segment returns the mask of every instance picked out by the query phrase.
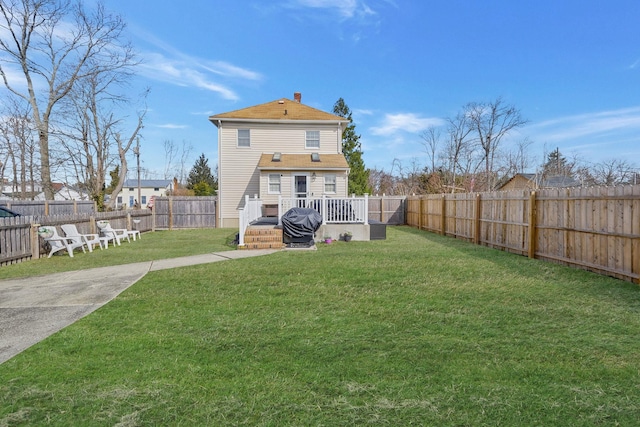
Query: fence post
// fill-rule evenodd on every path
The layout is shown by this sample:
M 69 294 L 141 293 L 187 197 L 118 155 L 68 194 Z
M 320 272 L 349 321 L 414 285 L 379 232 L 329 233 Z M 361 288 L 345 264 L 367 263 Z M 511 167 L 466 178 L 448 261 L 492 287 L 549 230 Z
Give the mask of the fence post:
M 481 220 L 480 222 L 481 214 L 481 194 L 477 193 L 475 198 L 474 215 L 474 222 L 475 226 L 474 231 L 474 244 L 480 244 L 481 226 Z
M 421 231 L 423 228 L 423 217 L 424 213 L 423 196 L 418 196 L 418 205 L 419 203 L 418 212 L 418 216 L 419 214 L 418 221 L 418 227 Z
M 172 230 L 173 226 L 173 200 L 171 196 L 170 195 L 168 202 L 168 229 L 171 230 Z
M 40 226 L 40 224 L 33 224 L 32 222 L 30 230 L 30 241 L 31 245 L 32 259 L 39 259 L 40 255 L 40 245 L 38 233 L 38 229 Z
M 446 194 L 442 194 L 441 209 L 441 233 L 442 235 L 446 235 Z
M 529 199 L 529 221 L 528 228 L 529 226 L 528 235 L 528 257 L 533 259 L 535 256 L 537 235 L 536 224 L 536 191 L 531 191 Z
M 385 219 L 384 218 L 384 210 L 383 212 L 384 204 L 384 200 L 382 197 L 378 200 L 380 200 L 380 222 L 382 223 L 386 223 Z
M 44 205 L 45 211 L 44 215 L 47 216 L 49 215 L 49 204 L 48 200 L 45 200 L 45 204 Z

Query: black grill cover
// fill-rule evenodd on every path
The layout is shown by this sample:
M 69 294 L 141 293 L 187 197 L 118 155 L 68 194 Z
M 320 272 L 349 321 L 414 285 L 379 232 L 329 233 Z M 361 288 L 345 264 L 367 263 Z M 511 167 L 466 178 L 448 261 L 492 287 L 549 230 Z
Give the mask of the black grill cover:
M 317 231 L 322 223 L 322 218 L 319 212 L 313 209 L 305 208 L 292 208 L 283 215 L 282 220 L 282 224 L 284 233 L 295 241 L 308 241 L 313 240 L 314 231 Z

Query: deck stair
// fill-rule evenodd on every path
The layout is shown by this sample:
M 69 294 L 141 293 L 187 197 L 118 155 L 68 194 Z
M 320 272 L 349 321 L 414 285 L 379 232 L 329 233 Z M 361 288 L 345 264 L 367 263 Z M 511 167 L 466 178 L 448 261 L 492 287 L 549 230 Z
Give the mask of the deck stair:
M 244 241 L 245 245 L 237 247 L 240 249 L 281 249 L 285 247 L 283 240 L 283 229 L 272 225 L 252 225 L 247 228 L 244 237 Z

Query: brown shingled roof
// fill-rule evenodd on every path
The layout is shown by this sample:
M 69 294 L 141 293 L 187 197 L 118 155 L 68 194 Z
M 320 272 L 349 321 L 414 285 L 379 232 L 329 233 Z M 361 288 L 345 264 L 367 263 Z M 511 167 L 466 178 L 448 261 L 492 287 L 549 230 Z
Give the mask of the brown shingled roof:
M 216 125 L 215 120 L 222 119 L 267 120 L 306 120 L 329 121 L 337 121 L 346 122 L 347 119 L 331 114 L 285 98 L 282 99 L 225 113 L 214 115 L 209 118 Z
M 281 154 L 281 161 L 272 161 L 273 154 L 262 154 L 258 165 L 258 169 L 263 170 L 281 170 L 304 169 L 313 169 L 317 170 L 328 169 L 338 169 L 340 170 L 349 169 L 349 166 L 343 154 L 319 154 L 320 162 L 313 162 L 311 158 L 311 153 L 308 154 Z

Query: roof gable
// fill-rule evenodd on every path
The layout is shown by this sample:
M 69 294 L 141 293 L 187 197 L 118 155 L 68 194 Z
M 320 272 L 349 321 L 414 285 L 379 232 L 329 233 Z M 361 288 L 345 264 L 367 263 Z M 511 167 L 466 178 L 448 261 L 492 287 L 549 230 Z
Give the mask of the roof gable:
M 349 122 L 345 118 L 316 109 L 295 101 L 284 98 L 258 105 L 215 115 L 209 117 L 210 121 L 217 125 L 217 120 L 255 120 L 276 121 L 280 120 L 285 121 L 295 120 L 306 121 L 330 121 Z

